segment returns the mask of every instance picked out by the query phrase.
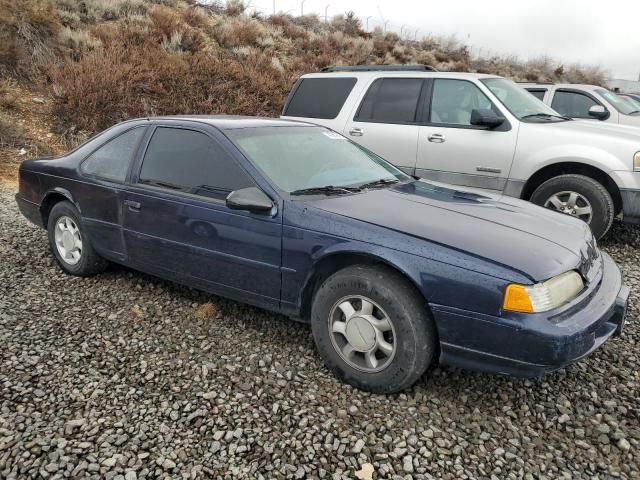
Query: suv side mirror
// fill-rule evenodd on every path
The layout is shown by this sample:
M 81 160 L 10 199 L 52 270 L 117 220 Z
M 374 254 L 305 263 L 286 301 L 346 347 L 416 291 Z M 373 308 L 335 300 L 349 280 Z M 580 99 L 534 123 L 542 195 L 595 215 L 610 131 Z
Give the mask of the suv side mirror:
M 610 117 L 610 113 L 604 106 L 600 105 L 594 105 L 589 108 L 588 113 L 589 116 L 595 118 L 599 120 L 605 120 L 609 118 Z
M 470 124 L 477 126 L 482 126 L 491 129 L 498 127 L 506 121 L 505 117 L 498 115 L 494 110 L 490 109 L 473 109 L 471 113 Z
M 226 206 L 231 209 L 236 210 L 245 210 L 250 212 L 263 214 L 268 213 L 273 209 L 273 202 L 266 194 L 256 187 L 249 187 L 233 191 L 226 197 Z

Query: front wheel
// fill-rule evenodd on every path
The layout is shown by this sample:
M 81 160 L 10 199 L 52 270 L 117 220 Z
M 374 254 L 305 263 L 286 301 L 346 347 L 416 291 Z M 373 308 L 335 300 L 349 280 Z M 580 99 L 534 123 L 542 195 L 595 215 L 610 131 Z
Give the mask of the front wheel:
M 425 372 L 433 357 L 437 338 L 436 331 L 425 300 L 402 275 L 386 267 L 359 265 L 343 269 L 329 277 L 319 288 L 314 298 L 312 309 L 312 329 L 315 342 L 326 364 L 338 377 L 357 388 L 377 393 L 392 393 L 409 387 Z
M 567 174 L 552 178 L 543 183 L 535 190 L 530 199 L 535 204 L 566 214 L 576 217 L 588 223 L 595 237 L 599 239 L 607 233 L 613 221 L 615 214 L 614 204 L 611 196 L 604 186 L 590 177 L 574 174 Z

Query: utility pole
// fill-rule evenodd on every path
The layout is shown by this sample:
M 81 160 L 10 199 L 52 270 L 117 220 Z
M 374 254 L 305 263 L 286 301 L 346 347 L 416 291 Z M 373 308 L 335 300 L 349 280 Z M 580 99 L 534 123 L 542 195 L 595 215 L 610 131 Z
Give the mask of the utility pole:
M 301 0 L 301 16 L 304 16 L 303 10 L 304 6 L 304 4 L 306 0 Z
M 389 22 L 388 20 L 385 20 L 383 26 L 384 24 L 383 28 L 383 32 L 386 36 L 387 29 L 387 26 Z
M 331 4 L 327 4 L 325 7 L 325 23 L 328 23 L 328 9 L 330 5 Z
M 369 19 L 373 17 L 371 16 L 367 16 L 366 19 L 366 24 L 365 31 L 368 32 L 369 30 Z
M 416 29 L 414 35 L 414 41 L 417 41 L 417 37 L 418 33 L 420 30 L 421 29 Z
M 406 25 L 404 23 L 401 27 L 400 32 L 400 39 L 402 39 L 403 32 L 403 28 L 404 29 Z

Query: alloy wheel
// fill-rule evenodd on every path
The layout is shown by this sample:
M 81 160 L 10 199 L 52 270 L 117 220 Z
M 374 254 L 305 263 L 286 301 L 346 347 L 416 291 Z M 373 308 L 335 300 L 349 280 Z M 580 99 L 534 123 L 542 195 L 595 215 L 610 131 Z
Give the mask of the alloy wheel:
M 544 207 L 579 218 L 587 223 L 590 223 L 593 215 L 593 210 L 591 204 L 586 197 L 577 192 L 571 191 L 562 191 L 549 197 L 544 204 Z
M 80 261 L 82 254 L 82 237 L 79 229 L 75 221 L 71 218 L 67 216 L 62 216 L 56 221 L 54 234 L 55 244 L 58 252 L 62 260 L 69 265 L 75 265 Z
M 372 373 L 383 370 L 392 361 L 396 351 L 395 333 L 391 319 L 379 305 L 367 297 L 356 295 L 341 298 L 331 309 L 328 321 L 333 346 L 342 359 L 351 366 L 363 372 Z

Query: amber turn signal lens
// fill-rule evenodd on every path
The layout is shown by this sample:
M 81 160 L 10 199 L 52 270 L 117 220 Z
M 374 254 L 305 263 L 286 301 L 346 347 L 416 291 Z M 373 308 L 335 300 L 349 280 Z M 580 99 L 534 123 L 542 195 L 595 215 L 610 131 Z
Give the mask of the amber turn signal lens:
M 516 312 L 529 313 L 535 312 L 528 292 L 525 286 L 516 284 L 509 284 L 506 289 L 504 298 L 503 309 Z

